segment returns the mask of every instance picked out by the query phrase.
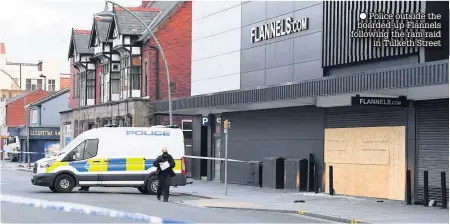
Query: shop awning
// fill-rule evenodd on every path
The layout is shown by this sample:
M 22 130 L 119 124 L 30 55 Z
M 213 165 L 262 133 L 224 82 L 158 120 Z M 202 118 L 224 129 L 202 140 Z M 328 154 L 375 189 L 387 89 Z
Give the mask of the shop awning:
M 404 66 L 394 67 L 350 74 L 337 75 L 318 79 L 280 85 L 249 89 L 244 89 L 203 95 L 193 96 L 172 100 L 173 110 L 173 114 L 180 114 L 191 115 L 207 113 L 207 108 L 238 108 L 240 105 L 268 103 L 272 103 L 276 104 L 279 101 L 285 101 L 292 104 L 301 105 L 310 105 L 308 101 L 312 100 L 316 97 L 355 93 L 362 92 L 370 92 L 384 90 L 403 88 L 421 87 L 426 86 L 448 84 L 449 79 L 448 60 L 444 60 Z M 155 112 L 159 114 L 168 114 L 168 101 L 159 101 L 155 103 Z

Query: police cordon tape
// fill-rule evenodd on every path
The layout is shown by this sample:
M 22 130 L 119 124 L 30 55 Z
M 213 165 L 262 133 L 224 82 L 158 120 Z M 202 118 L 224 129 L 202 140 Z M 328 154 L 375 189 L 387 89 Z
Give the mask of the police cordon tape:
M 5 153 L 16 154 L 44 154 L 46 153 L 36 152 L 7 152 Z M 4 152 L 6 151 L 1 151 Z
M 187 158 L 202 159 L 211 160 L 215 160 L 224 161 L 227 159 L 223 158 L 208 157 L 192 156 L 185 155 L 184 157 Z M 233 162 L 241 162 L 248 163 L 248 161 L 238 160 L 232 159 L 228 159 L 228 161 Z
M 136 213 L 126 212 L 116 210 L 103 208 L 81 204 L 65 202 L 49 201 L 38 199 L 24 197 L 11 195 L 7 195 L 1 194 L 0 199 L 3 202 L 18 204 L 22 204 L 28 206 L 56 211 L 72 212 L 76 213 L 99 216 L 114 218 L 126 219 L 138 221 L 142 221 L 144 223 L 160 224 L 171 223 L 187 223 L 168 219 L 164 219 L 159 217 L 145 215 Z

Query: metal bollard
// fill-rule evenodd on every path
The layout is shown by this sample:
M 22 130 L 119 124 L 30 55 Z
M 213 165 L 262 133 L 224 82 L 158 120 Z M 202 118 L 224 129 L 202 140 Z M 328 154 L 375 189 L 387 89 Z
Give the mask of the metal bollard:
M 411 205 L 411 199 L 412 201 L 411 196 L 411 172 L 410 170 L 406 170 L 406 197 L 407 205 Z
M 441 172 L 441 196 L 442 204 L 442 208 L 446 209 L 447 207 L 447 201 L 446 184 L 446 174 L 445 172 Z
M 333 182 L 333 166 L 329 166 L 329 195 L 334 195 Z
M 319 190 L 318 183 L 318 176 L 316 166 L 314 166 L 314 190 L 317 195 L 318 192 L 318 188 Z
M 428 207 L 429 200 L 428 199 L 428 171 L 424 171 L 424 206 L 427 207 Z

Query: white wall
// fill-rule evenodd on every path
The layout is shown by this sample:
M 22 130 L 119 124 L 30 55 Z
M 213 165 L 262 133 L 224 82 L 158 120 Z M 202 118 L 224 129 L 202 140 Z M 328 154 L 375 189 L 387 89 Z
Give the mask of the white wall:
M 1 126 L 6 125 L 6 101 L 0 101 L 0 129 L 1 127 Z M 1 132 L 0 134 L 1 136 Z
M 194 1 L 192 11 L 192 64 L 191 87 L 191 95 L 197 95 L 240 89 L 240 80 L 241 16 L 241 1 Z
M 22 66 L 21 71 L 19 65 L 12 65 L 0 64 L 0 68 L 16 79 L 20 85 L 20 72 L 22 77 L 22 90 L 26 90 L 26 79 L 41 79 L 44 85 L 44 78 L 38 77 L 42 74 L 46 76 L 46 81 L 45 79 L 47 85 L 45 89 L 48 90 L 48 80 L 51 79 L 55 80 L 55 91 L 58 91 L 60 86 L 60 69 L 59 60 L 56 58 L 47 58 L 42 60 L 43 64 L 43 68 L 42 71 L 38 71 L 38 66 Z M 5 75 L 3 73 L 0 77 L 0 89 L 12 89 L 14 83 L 15 82 Z M 37 63 L 37 61 L 30 63 Z

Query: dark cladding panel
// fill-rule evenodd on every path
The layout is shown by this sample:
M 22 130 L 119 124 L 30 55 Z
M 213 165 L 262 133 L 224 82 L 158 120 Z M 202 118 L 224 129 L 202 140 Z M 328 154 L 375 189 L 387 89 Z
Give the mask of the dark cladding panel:
M 245 73 L 241 73 L 241 89 L 247 89 L 253 87 L 264 86 L 265 78 L 265 70 L 263 69 L 261 70 L 259 70 Z
M 242 18 L 241 22 L 242 26 L 245 26 L 265 20 L 266 18 L 266 2 L 264 1 L 252 1 L 242 5 Z
M 320 61 L 321 57 L 321 45 L 320 41 L 316 41 L 321 39 L 321 32 L 317 32 L 319 33 L 314 33 L 309 35 L 305 35 L 294 38 L 294 44 L 293 42 L 294 50 L 294 63 L 316 60 Z M 318 77 L 314 77 L 316 78 L 320 78 L 319 75 Z
M 200 116 L 194 116 L 192 119 L 192 134 L 193 132 L 192 141 L 192 155 L 195 156 L 201 156 L 201 127 L 202 117 Z M 188 159 L 190 164 L 192 178 L 196 179 L 200 179 L 200 160 L 196 159 Z
M 326 128 L 341 128 L 364 127 L 391 126 L 405 126 L 407 121 L 407 108 L 388 107 L 366 106 L 353 106 L 349 107 L 343 107 L 327 108 L 325 114 L 326 112 Z
M 416 179 L 418 199 L 423 200 L 423 185 L 424 170 L 429 172 L 428 178 L 429 200 L 441 201 L 441 181 L 440 172 L 446 172 L 446 182 L 449 183 L 449 103 L 448 99 L 420 101 L 416 103 L 417 153 L 417 179 Z M 447 201 L 448 199 L 448 184 L 447 186 Z
M 289 40 L 279 41 L 271 44 L 267 44 L 266 47 L 266 55 L 265 61 L 266 65 L 266 69 L 287 65 L 291 65 L 292 67 L 293 59 L 293 39 L 287 39 Z M 275 84 L 279 84 L 281 82 L 279 82 Z
M 222 119 L 228 119 L 231 123 L 231 129 L 229 133 L 228 152 L 229 159 L 239 159 L 247 161 L 261 161 L 266 157 L 301 158 L 309 159 L 309 152 L 314 154 L 315 161 L 318 166 L 319 172 L 323 172 L 323 153 L 324 113 L 322 108 L 308 107 L 296 107 L 288 108 L 239 112 L 222 114 Z M 230 163 L 229 164 L 228 181 L 236 183 L 247 184 L 248 174 L 246 170 L 249 166 L 245 163 Z M 224 141 L 222 141 L 221 154 L 224 153 Z
M 294 74 L 293 81 L 311 80 L 316 79 L 322 76 L 323 72 L 323 70 L 320 65 L 321 61 L 319 60 L 315 60 L 311 61 L 301 62 L 294 64 Z
M 320 4 L 323 2 L 321 1 L 295 1 L 295 10 L 298 10 L 311 7 L 311 6 Z
M 246 62 L 243 64 L 241 64 L 241 73 L 243 73 L 257 70 L 264 69 L 265 68 L 266 54 L 266 47 L 264 44 L 263 46 L 255 47 L 244 50 L 241 51 L 241 61 Z
M 276 99 L 294 99 L 328 95 L 345 94 L 359 92 L 373 91 L 390 89 L 416 87 L 433 85 L 448 84 L 448 60 L 437 61 L 391 68 L 384 68 L 352 74 L 334 76 L 318 79 L 275 86 L 251 89 L 222 92 L 209 95 L 192 96 L 173 100 L 173 111 L 205 107 L 209 107 L 230 106 L 234 104 L 248 104 L 258 102 L 268 102 L 273 100 L 272 92 L 274 88 L 282 94 Z M 162 113 L 168 111 L 168 101 L 157 101 L 155 104 L 155 111 Z M 297 67 L 293 70 L 301 68 Z
M 280 83 L 285 83 L 293 81 L 293 66 L 291 65 L 285 65 L 287 66 L 282 66 L 269 69 L 266 70 L 265 81 L 265 85 L 275 85 Z
M 317 78 L 323 77 L 320 60 L 321 58 L 322 2 L 318 1 L 301 3 L 294 1 L 273 2 L 269 1 L 253 1 L 242 4 L 241 45 L 241 89 L 257 86 L 261 87 L 265 86 L 281 84 L 287 82 L 304 80 L 308 77 Z M 269 33 L 271 25 L 273 28 L 275 24 L 281 24 L 281 31 L 274 36 Z M 295 66 L 295 63 L 306 63 L 306 70 L 315 72 L 311 74 L 298 70 L 302 65 Z M 290 27 L 283 24 L 289 24 L 290 19 L 297 24 Z M 262 80 L 262 83 L 254 79 L 256 74 L 263 75 L 257 78 Z M 318 59 L 319 63 L 307 63 Z M 282 72 L 278 75 L 274 74 L 279 71 Z M 317 68 L 312 68 L 309 66 L 317 66 Z M 292 27 L 296 27 L 294 32 Z M 258 70 L 266 70 L 261 72 Z
M 270 19 L 282 14 L 292 12 L 295 5 L 293 4 L 296 2 L 292 1 L 267 1 L 267 14 L 266 18 L 269 19 Z
M 410 54 L 419 53 L 418 47 L 374 47 L 371 42 L 366 38 L 354 38 L 350 37 L 351 31 L 356 30 L 358 21 L 362 21 L 359 16 L 363 11 L 367 14 L 371 12 L 383 12 L 393 14 L 417 13 L 422 11 L 422 3 L 419 1 L 325 1 L 323 4 L 323 22 L 322 43 L 323 47 L 322 58 L 322 66 L 327 67 L 352 63 L 386 57 Z M 366 21 L 374 22 L 367 18 Z M 410 31 L 420 31 L 411 29 Z

